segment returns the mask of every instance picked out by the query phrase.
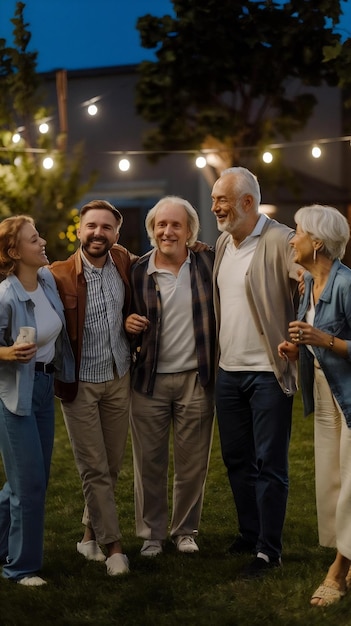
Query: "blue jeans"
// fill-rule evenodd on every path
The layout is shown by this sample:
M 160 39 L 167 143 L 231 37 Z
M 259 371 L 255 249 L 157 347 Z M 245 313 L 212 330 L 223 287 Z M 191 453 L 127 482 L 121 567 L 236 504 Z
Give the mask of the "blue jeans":
M 32 403 L 32 410 L 30 415 L 21 416 L 11 413 L 0 399 L 0 449 L 7 481 L 0 492 L 0 561 L 6 561 L 3 567 L 3 577 L 15 580 L 38 573 L 42 565 L 43 553 L 44 520 L 45 498 L 49 476 L 54 436 L 54 406 L 53 375 L 37 372 L 35 376 Z
M 222 454 L 227 471 L 237 511 L 240 532 L 246 540 L 256 545 L 256 551 L 264 553 L 272 559 L 280 558 L 282 547 L 282 531 L 285 517 L 288 492 L 288 452 L 291 430 L 292 408 L 293 397 L 285 396 L 272 372 L 230 372 L 219 369 L 216 386 L 216 403 Z

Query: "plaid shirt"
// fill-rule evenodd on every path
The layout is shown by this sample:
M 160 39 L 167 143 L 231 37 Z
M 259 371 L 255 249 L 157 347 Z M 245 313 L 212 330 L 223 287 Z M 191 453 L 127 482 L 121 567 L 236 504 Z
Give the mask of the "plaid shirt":
M 114 364 L 119 378 L 124 377 L 130 366 L 130 346 L 124 330 L 123 309 L 125 297 L 125 286 L 109 253 L 103 268 L 97 268 L 91 264 L 81 251 L 84 275 L 86 282 L 87 294 L 81 358 L 79 374 L 79 380 L 94 383 L 110 381 L 114 379 Z
M 150 251 L 133 264 L 131 279 L 133 298 L 131 312 L 146 316 L 150 322 L 149 329 L 137 337 L 134 343 L 133 387 L 139 392 L 152 395 L 156 376 L 162 318 L 162 311 L 161 300 L 158 287 L 152 275 L 147 274 Z M 211 250 L 196 252 L 190 251 L 191 262 L 190 267 L 193 319 L 198 370 L 201 385 L 205 387 L 213 383 L 214 375 L 214 363 L 215 327 L 212 293 L 212 271 L 215 253 Z

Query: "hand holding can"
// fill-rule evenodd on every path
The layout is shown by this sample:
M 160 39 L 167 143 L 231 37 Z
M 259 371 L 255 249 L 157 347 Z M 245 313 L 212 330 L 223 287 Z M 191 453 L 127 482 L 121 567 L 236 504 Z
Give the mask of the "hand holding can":
M 16 340 L 16 343 L 21 343 L 19 344 L 28 343 L 35 343 L 36 339 L 36 330 L 34 327 L 26 326 L 24 327 L 20 327 L 19 332 L 19 334 Z

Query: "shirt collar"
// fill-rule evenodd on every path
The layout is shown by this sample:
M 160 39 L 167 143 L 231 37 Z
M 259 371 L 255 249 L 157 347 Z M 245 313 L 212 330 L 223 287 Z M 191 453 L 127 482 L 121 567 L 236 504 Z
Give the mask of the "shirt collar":
M 243 241 L 237 247 L 239 248 L 243 246 L 251 239 L 260 236 L 264 227 L 266 223 L 269 218 L 265 215 L 261 214 L 255 226 L 249 235 L 247 235 Z
M 269 218 L 265 215 L 261 214 L 253 230 L 248 237 L 253 237 L 260 236 L 262 232 L 264 226 L 266 222 Z
M 154 248 L 151 253 L 148 263 L 147 274 L 150 275 L 156 272 L 161 271 L 163 271 L 156 267 L 155 262 L 155 257 L 157 249 L 155 248 Z M 187 257 L 184 263 L 189 263 L 191 262 L 190 255 L 190 251 L 188 248 L 188 252 Z
M 111 255 L 109 251 L 104 265 L 102 268 L 98 268 L 87 259 L 82 248 L 80 248 L 80 252 L 83 266 L 85 270 L 87 270 L 91 272 L 96 271 L 101 273 L 101 272 L 105 267 L 108 268 L 114 265 L 114 263 Z

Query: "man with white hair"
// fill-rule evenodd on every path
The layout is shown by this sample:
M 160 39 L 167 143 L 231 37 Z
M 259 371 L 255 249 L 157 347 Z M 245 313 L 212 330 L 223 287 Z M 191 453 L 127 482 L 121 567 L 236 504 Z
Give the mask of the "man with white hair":
M 126 319 L 126 330 L 136 337 L 134 373 L 132 377 L 131 426 L 134 460 L 136 527 L 137 535 L 144 539 L 141 556 L 151 557 L 162 553 L 168 530 L 168 474 L 170 433 L 173 427 L 174 482 L 173 487 L 173 506 L 170 535 L 180 553 L 194 553 L 199 549 L 195 539 L 199 526 L 212 439 L 214 407 L 213 384 L 215 330 L 212 295 L 212 274 L 214 251 L 209 249 L 197 253 L 190 249 L 196 241 L 200 223 L 195 209 L 184 199 L 172 196 L 163 198 L 149 212 L 146 218 L 146 227 L 153 249 L 138 260 L 132 270 L 132 314 Z
M 231 554 L 254 553 L 256 558 L 241 572 L 244 578 L 260 578 L 270 569 L 281 565 L 282 535 L 288 492 L 288 451 L 291 428 L 293 394 L 297 387 L 295 364 L 280 360 L 276 346 L 287 336 L 289 322 L 295 319 L 295 297 L 299 268 L 293 261 L 293 254 L 289 242 L 294 234 L 293 230 L 259 213 L 261 193 L 256 176 L 243 167 L 234 167 L 224 171 L 212 188 L 212 208 L 221 234 L 217 240 L 214 270 L 214 302 L 218 337 L 219 367 L 216 382 L 216 405 L 223 459 L 226 466 L 238 516 L 239 534 L 228 550 Z

